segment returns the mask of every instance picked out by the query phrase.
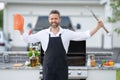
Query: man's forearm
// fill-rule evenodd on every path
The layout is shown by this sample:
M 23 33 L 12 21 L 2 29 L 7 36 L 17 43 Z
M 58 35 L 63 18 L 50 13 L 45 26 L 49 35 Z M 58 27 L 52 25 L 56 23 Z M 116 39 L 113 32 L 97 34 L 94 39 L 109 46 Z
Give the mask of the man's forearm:
M 94 28 L 90 30 L 90 35 L 92 36 L 101 28 L 97 26 L 98 27 L 94 27 Z
M 90 30 L 90 35 L 93 36 L 100 28 L 104 26 L 103 22 L 102 21 L 98 21 L 98 22 L 97 26 Z

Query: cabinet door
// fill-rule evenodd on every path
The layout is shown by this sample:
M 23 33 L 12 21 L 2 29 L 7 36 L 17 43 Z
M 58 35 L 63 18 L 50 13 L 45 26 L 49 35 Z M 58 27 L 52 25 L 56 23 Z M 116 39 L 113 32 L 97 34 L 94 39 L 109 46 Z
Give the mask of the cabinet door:
M 0 80 L 39 80 L 39 70 L 0 70 Z
M 88 76 L 87 80 L 116 80 L 116 70 L 88 70 Z

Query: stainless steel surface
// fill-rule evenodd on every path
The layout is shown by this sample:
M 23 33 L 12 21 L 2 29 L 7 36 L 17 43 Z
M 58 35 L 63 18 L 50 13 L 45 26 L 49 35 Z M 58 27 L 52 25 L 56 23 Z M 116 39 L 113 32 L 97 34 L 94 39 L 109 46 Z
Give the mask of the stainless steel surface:
M 87 70 L 87 66 L 69 66 L 68 69 L 71 70 Z
M 88 52 L 85 54 L 90 55 L 94 54 L 96 56 L 112 56 L 114 53 L 110 51 L 103 51 L 105 52 L 102 51 L 100 52 Z
M 78 66 L 80 67 L 76 66 L 69 66 L 68 69 L 68 79 L 86 79 L 88 75 L 87 71 L 87 67 L 85 66 L 80 66 L 82 67 Z M 40 78 L 42 79 L 43 78 L 42 65 L 40 68 Z
M 87 77 L 87 70 L 69 70 L 68 74 L 68 78 L 71 79 L 86 79 Z

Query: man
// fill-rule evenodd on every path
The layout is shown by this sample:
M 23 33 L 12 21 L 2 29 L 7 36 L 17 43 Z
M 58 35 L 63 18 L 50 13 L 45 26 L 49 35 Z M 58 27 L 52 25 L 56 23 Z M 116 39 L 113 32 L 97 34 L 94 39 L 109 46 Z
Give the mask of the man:
M 23 36 L 23 38 L 26 42 L 31 43 L 41 42 L 42 47 L 45 53 L 44 53 L 43 70 L 43 79 L 46 80 L 68 80 L 68 68 L 67 64 L 66 53 L 67 53 L 70 40 L 78 41 L 83 40 L 85 40 L 95 34 L 103 25 L 102 21 L 99 21 L 96 27 L 88 31 L 84 32 L 78 32 L 72 31 L 68 29 L 64 29 L 60 27 L 60 24 L 59 26 L 61 20 L 59 11 L 55 10 L 52 10 L 49 15 L 49 19 L 48 20 L 50 24 L 50 27 L 48 29 L 42 30 L 35 34 L 30 35 L 27 33 L 25 33 L 23 35 L 23 31 L 24 30 L 20 31 Z

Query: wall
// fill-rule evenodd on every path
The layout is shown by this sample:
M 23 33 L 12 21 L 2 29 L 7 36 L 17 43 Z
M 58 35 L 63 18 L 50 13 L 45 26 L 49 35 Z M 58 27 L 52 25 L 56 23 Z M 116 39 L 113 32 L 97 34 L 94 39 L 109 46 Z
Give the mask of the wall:
M 38 16 L 41 15 L 48 15 L 50 11 L 50 10 L 55 9 L 59 10 L 61 13 L 61 15 L 67 15 L 71 17 L 73 24 L 75 26 L 76 26 L 76 23 L 80 23 L 82 26 L 81 30 L 79 31 L 84 31 L 90 29 L 95 26 L 97 22 L 93 17 L 91 13 L 87 10 L 85 6 L 90 4 L 81 4 L 83 5 L 77 4 L 48 4 L 50 3 L 42 4 L 35 4 L 19 3 L 15 3 L 17 4 L 12 3 L 8 3 L 5 7 L 4 22 L 4 30 L 7 35 L 8 33 L 12 36 L 9 36 L 14 40 L 11 43 L 12 46 L 26 47 L 27 45 L 23 40 L 21 35 L 17 32 L 13 30 L 13 16 L 15 13 L 19 13 L 23 15 L 25 19 L 25 22 L 24 27 L 25 25 L 25 28 L 30 21 L 33 25 L 34 26 L 36 22 Z M 106 34 L 103 33 L 105 33 L 103 29 L 100 30 L 94 35 L 95 36 L 87 40 L 87 47 L 94 48 L 110 48 L 108 49 L 112 48 L 112 45 L 108 43 L 111 43 L 111 37 L 106 40 L 108 41 L 104 40 L 103 36 L 103 34 L 105 38 Z M 104 16 L 105 18 L 104 11 L 104 6 L 102 5 L 95 4 L 97 5 L 90 5 L 90 7 L 95 13 L 98 17 L 104 21 L 105 21 Z M 105 46 L 104 44 L 105 43 L 109 46 L 105 47 L 103 46 Z M 76 27 L 73 27 L 75 28 L 76 28 Z

